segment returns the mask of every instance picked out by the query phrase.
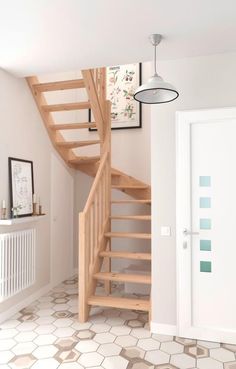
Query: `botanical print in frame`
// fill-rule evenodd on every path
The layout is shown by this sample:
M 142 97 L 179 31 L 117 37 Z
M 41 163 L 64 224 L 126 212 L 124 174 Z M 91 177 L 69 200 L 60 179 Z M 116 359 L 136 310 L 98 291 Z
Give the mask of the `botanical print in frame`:
M 138 86 L 142 83 L 141 78 L 141 63 L 137 63 L 133 64 L 130 64 L 110 67 L 106 68 L 106 82 L 107 100 L 111 100 L 111 125 L 112 129 L 119 129 L 142 128 L 142 119 L 141 104 L 133 98 L 134 93 Z M 89 121 L 91 121 L 91 112 L 89 115 Z
M 29 216 L 33 214 L 33 206 L 32 202 L 34 190 L 33 167 L 33 162 L 31 161 L 14 158 L 8 157 L 9 165 L 9 170 L 10 192 L 10 203 L 12 216 L 15 212 L 19 217 Z

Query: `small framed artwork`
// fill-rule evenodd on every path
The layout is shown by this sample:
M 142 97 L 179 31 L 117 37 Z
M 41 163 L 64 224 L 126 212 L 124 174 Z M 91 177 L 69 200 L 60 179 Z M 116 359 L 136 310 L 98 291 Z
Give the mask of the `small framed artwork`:
M 138 86 L 140 86 L 142 82 L 142 66 L 140 62 L 135 64 L 130 64 L 110 67 L 106 68 L 106 86 L 107 100 L 111 100 L 111 126 L 112 130 L 123 129 L 142 128 L 142 105 L 133 98 L 134 93 Z M 91 112 L 89 109 L 89 120 L 91 123 Z M 90 132 L 97 129 L 89 128 Z
M 16 158 L 8 157 L 9 169 L 9 173 L 10 195 L 10 202 L 11 212 L 12 216 L 17 216 L 21 217 L 28 216 L 32 215 L 33 211 L 33 199 L 34 189 L 33 166 L 33 162 Z

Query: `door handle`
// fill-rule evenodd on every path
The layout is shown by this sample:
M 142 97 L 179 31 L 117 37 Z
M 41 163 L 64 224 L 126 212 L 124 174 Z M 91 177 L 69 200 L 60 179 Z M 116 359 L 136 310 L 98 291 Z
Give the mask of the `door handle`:
M 186 228 L 184 228 L 183 232 L 184 236 L 188 236 L 191 235 L 189 236 L 195 235 L 199 235 L 199 232 L 195 232 L 191 231 Z

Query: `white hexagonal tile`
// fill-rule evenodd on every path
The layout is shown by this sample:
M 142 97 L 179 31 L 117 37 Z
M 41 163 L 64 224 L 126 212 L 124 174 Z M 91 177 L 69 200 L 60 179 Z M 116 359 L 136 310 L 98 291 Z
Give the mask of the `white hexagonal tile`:
M 38 346 L 45 345 L 49 345 L 54 343 L 57 339 L 57 337 L 51 334 L 46 334 L 48 335 L 41 335 L 37 337 L 34 341 L 34 344 L 35 342 Z
M 157 365 L 160 364 L 168 363 L 169 361 L 169 355 L 163 352 L 158 350 L 153 350 L 155 351 L 148 351 L 145 356 L 145 359 L 153 364 Z
M 102 365 L 105 369 L 126 369 L 128 365 L 128 361 L 122 357 L 120 356 L 113 356 L 111 357 L 106 357 Z
M 152 337 L 151 336 L 151 335 L 150 331 L 147 330 L 143 328 L 134 328 L 132 329 L 130 334 L 135 337 L 139 339 L 146 338 Z
M 72 320 L 68 318 L 60 318 L 62 319 L 58 319 L 53 323 L 56 327 L 61 328 L 63 328 L 71 326 L 73 324 L 73 320 Z
M 68 311 L 69 308 L 67 304 L 57 304 L 53 306 L 53 310 L 55 310 L 52 312 L 67 311 Z
M 90 329 L 96 333 L 104 333 L 109 331 L 111 327 L 108 325 L 104 323 L 95 323 L 97 324 L 93 324 Z
M 36 320 L 35 321 L 36 324 L 41 325 L 48 325 L 53 323 L 56 319 L 55 317 L 51 316 L 47 317 L 43 317 L 39 318 Z
M 10 351 L 2 351 L 0 355 L 0 364 L 7 364 L 15 355 Z
M 43 296 L 39 298 L 39 302 L 41 303 L 42 302 L 46 302 L 44 303 L 49 302 L 50 302 L 54 299 L 53 298 L 52 296 Z
M 122 325 L 124 326 L 116 326 L 111 328 L 110 333 L 111 333 L 117 336 L 127 335 L 131 332 L 131 328 L 127 326 Z
M 44 317 L 51 316 L 54 312 L 54 310 L 52 309 L 42 309 L 38 311 L 37 314 L 39 317 Z
M 15 328 L 20 324 L 22 323 L 18 320 L 14 319 L 15 320 L 9 320 L 3 323 L 1 323 L 0 328 L 1 329 L 10 329 Z
M 32 369 L 49 369 L 55 369 L 59 367 L 59 362 L 56 360 L 52 358 L 48 359 L 45 359 L 37 360 L 33 365 L 31 368 Z
M 99 346 L 100 345 L 92 340 L 82 340 L 75 346 L 76 350 L 82 353 L 85 353 L 92 352 L 96 351 Z
M 194 367 L 195 366 L 195 362 L 196 360 L 188 355 L 184 354 L 173 354 L 175 355 L 171 355 L 171 358 L 170 363 L 176 366 L 181 369 L 189 369 Z M 213 369 L 213 367 L 211 368 Z M 214 369 L 216 369 L 215 367 Z
M 53 357 L 58 351 L 58 349 L 53 345 L 44 345 L 39 347 L 35 350 L 33 351 L 33 355 L 38 359 L 42 359 L 49 358 Z
M 113 327 L 115 326 L 119 326 L 124 324 L 125 322 L 125 320 L 120 317 L 110 317 L 112 318 L 108 318 L 106 321 L 106 324 L 108 324 Z
M 75 362 L 71 362 L 73 363 L 62 363 L 59 368 L 60 369 L 84 369 L 84 367 L 83 367 L 79 364 Z M 102 369 L 104 368 L 100 367 L 98 367 Z M 93 369 L 92 367 L 91 369 Z
M 215 348 L 210 350 L 210 357 L 211 357 L 219 361 L 224 362 L 234 361 L 235 360 L 235 356 L 233 352 L 230 351 L 223 348 Z
M 152 338 L 153 338 L 162 343 L 163 342 L 173 341 L 173 336 L 166 335 L 156 334 L 152 334 Z
M 35 331 L 38 334 L 49 334 L 55 331 L 56 329 L 57 328 L 53 325 L 52 324 L 48 325 L 41 325 L 36 328 Z
M 91 329 L 89 328 L 93 325 L 89 322 L 83 323 L 75 322 L 71 325 L 71 329 L 72 328 L 79 331 L 82 330 L 84 330 Z
M 197 360 L 197 368 L 200 369 L 223 369 L 223 364 L 220 362 L 212 358 L 202 358 Z
M 99 324 L 100 322 L 100 324 L 105 322 L 106 321 L 106 317 L 102 316 L 104 315 L 98 314 L 100 315 L 95 315 L 90 317 L 90 321 L 92 324 L 96 324 L 94 323 Z
M 219 348 L 220 346 L 220 344 L 215 342 L 207 341 L 198 340 L 197 343 L 201 346 L 211 349 L 212 348 Z
M 117 339 L 116 337 L 115 343 L 124 348 L 129 347 L 135 346 L 138 340 L 136 340 L 138 339 L 129 335 L 126 336 L 117 337 Z
M 32 342 L 25 342 L 23 343 L 18 343 L 12 350 L 12 352 L 16 354 L 16 355 L 20 355 L 29 354 L 33 352 L 37 346 Z
M 10 350 L 10 349 L 16 345 L 16 341 L 14 339 L 10 338 L 11 339 L 2 339 L 0 342 L 0 351 Z
M 178 343 L 173 341 L 174 342 L 167 342 L 161 343 L 160 350 L 166 352 L 170 354 L 175 354 L 182 353 L 184 349 L 184 346 Z
M 21 332 L 26 332 L 33 331 L 35 328 L 36 330 L 37 324 L 34 322 L 29 321 L 27 322 L 28 321 L 21 323 L 18 327 L 17 325 L 17 330 Z
M 10 329 L 8 329 L 0 330 L 0 339 L 7 339 L 15 337 L 19 332 L 14 328 Z
M 34 340 L 37 336 L 37 334 L 35 332 L 31 331 L 28 331 L 19 333 L 18 334 L 14 339 L 18 342 L 20 343 L 23 342 L 30 342 Z
M 143 338 L 145 339 L 140 339 L 138 342 L 137 346 L 145 350 L 146 351 L 154 350 L 158 350 L 160 346 L 160 343 L 157 341 L 151 338 Z
M 100 345 L 97 351 L 98 352 L 104 356 L 110 356 L 119 355 L 122 349 L 121 347 L 114 343 L 107 343 L 109 344 L 104 344 Z
M 103 362 L 104 358 L 103 356 L 96 352 L 91 352 L 93 353 L 85 353 L 80 356 L 78 360 L 79 363 L 87 368 L 95 366 L 98 366 Z M 111 369 L 110 367 L 109 369 Z
M 70 327 L 66 327 L 64 328 L 59 328 L 55 330 L 53 334 L 60 338 L 64 337 L 68 337 L 72 336 L 75 332 L 75 330 Z
M 94 340 L 97 342 L 101 344 L 114 342 L 115 338 L 116 337 L 108 332 L 106 333 L 99 333 L 95 335 Z

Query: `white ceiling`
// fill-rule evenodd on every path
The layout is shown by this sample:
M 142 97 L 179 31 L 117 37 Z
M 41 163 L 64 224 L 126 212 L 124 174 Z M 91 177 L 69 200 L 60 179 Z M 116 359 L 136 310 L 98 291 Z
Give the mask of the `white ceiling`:
M 163 33 L 164 39 L 158 50 L 158 58 L 165 59 L 188 57 L 236 51 L 236 0 L 0 0 L 0 66 L 18 76 L 35 75 L 47 73 L 75 70 L 92 67 L 152 60 L 152 49 L 147 39 L 150 33 Z

